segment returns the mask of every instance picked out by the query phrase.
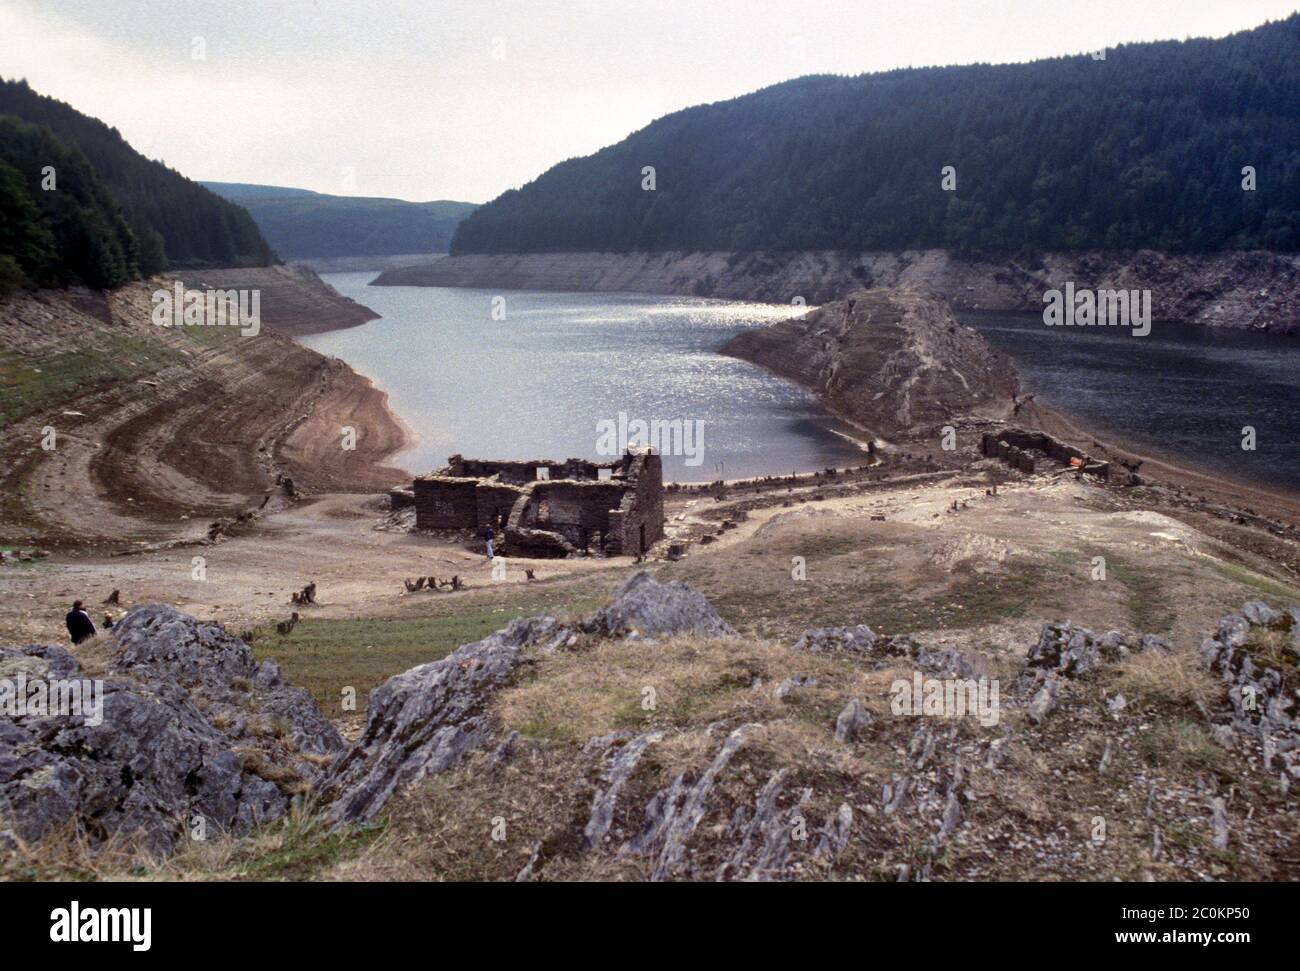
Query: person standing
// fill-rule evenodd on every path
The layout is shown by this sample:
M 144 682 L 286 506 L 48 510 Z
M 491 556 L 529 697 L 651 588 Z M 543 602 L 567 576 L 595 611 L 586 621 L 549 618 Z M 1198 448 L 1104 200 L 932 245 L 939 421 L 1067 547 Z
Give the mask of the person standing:
M 486 555 L 488 560 L 490 561 L 494 558 L 493 543 L 495 534 L 491 526 L 488 526 L 486 536 Z
M 72 643 L 77 645 L 92 637 L 96 636 L 97 631 L 90 616 L 83 608 L 82 600 L 76 600 L 65 619 L 66 624 Z

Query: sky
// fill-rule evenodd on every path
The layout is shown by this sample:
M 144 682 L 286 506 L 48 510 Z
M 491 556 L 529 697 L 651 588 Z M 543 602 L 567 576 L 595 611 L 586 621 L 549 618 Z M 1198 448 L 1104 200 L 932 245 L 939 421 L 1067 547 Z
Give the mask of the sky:
M 1114 46 L 1127 41 L 1221 36 L 1290 15 L 1299 0 L 670 0 L 0 0 L 0 77 L 26 77 L 32 86 L 116 127 L 135 148 L 195 179 L 294 186 L 334 194 L 483 202 L 530 181 L 558 161 L 595 152 L 675 110 L 740 95 L 802 74 L 858 74 L 901 67 L 1029 60 Z

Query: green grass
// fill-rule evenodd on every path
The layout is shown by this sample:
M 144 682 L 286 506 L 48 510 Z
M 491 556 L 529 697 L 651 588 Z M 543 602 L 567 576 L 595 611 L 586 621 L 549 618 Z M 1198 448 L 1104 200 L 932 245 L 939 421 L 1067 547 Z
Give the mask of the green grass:
M 1025 616 L 1031 608 L 1054 609 L 1059 601 L 1045 567 L 1025 560 L 1008 560 L 999 571 L 937 574 L 925 584 L 931 589 L 925 593 L 900 585 L 889 572 L 872 563 L 842 564 L 839 575 L 857 574 L 850 581 L 789 583 L 778 588 L 758 586 L 712 590 L 703 587 L 722 616 L 739 629 L 763 636 L 789 636 L 808 628 L 866 623 L 879 633 L 900 634 L 949 628 L 968 628 Z
M 355 688 L 358 712 L 363 717 L 368 693 L 388 678 L 417 665 L 437 660 L 464 644 L 474 642 L 506 626 L 513 619 L 541 614 L 560 617 L 585 614 L 608 602 L 608 592 L 580 585 L 539 592 L 519 593 L 517 587 L 486 597 L 448 599 L 445 610 L 433 616 L 392 619 L 320 620 L 304 617 L 288 636 L 280 636 L 273 626 L 257 628 L 253 645 L 256 657 L 276 659 L 288 681 L 309 691 L 329 718 L 347 714 L 340 709 L 344 687 Z M 430 598 L 430 607 L 443 605 Z
M 1171 770 L 1186 771 L 1204 771 L 1214 773 L 1225 781 L 1235 781 L 1232 772 L 1232 761 L 1228 752 L 1219 745 L 1200 724 L 1186 719 L 1175 719 L 1142 732 L 1134 737 L 1136 752 L 1144 762 Z
M 31 358 L 0 350 L 0 424 L 10 424 L 31 415 L 58 408 L 77 396 L 100 386 L 147 375 L 176 362 L 179 354 L 161 342 L 133 336 L 109 335 L 104 339 L 105 346 L 89 346 L 76 352 L 65 352 L 43 357 Z
M 1243 566 L 1211 558 L 1210 563 L 1213 570 L 1223 578 L 1248 588 L 1267 598 L 1273 598 L 1275 606 L 1281 607 L 1285 604 L 1300 603 L 1300 588 L 1267 578 Z
M 1138 631 L 1145 633 L 1166 633 L 1171 631 L 1177 619 L 1162 577 L 1154 569 L 1139 567 L 1107 548 L 1087 546 L 1084 552 L 1089 561 L 1087 569 L 1091 569 L 1091 558 L 1101 555 L 1105 561 L 1106 583 L 1117 581 L 1125 588 L 1127 610 L 1130 624 Z

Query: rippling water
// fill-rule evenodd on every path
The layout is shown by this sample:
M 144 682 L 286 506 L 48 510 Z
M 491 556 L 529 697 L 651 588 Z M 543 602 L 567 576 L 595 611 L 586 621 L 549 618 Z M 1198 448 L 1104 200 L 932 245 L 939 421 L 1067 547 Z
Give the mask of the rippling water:
M 343 359 L 389 394 L 392 406 L 420 438 L 397 462 L 417 473 L 442 465 L 450 454 L 502 458 L 597 458 L 598 422 L 628 418 L 703 420 L 703 462 L 687 466 L 684 456 L 665 456 L 666 476 L 683 482 L 804 471 L 863 462 L 862 452 L 842 436 L 848 429 L 821 409 L 810 394 L 752 365 L 714 353 L 734 333 L 789 317 L 789 307 L 666 296 L 367 286 L 372 273 L 325 274 L 324 279 L 384 317 L 361 327 L 303 338 L 304 344 Z M 1047 328 L 1039 315 L 982 312 L 958 315 L 1015 358 L 1027 388 L 1081 424 L 1162 457 L 1263 485 L 1300 490 L 1300 340 L 1251 332 L 1225 331 L 1155 321 L 1151 335 L 1137 339 L 1116 328 Z M 1257 450 L 1242 450 L 1242 427 L 1256 428 Z M 492 300 L 505 297 L 505 320 L 492 319 Z
M 301 338 L 305 345 L 342 359 L 389 394 L 391 406 L 420 437 L 415 446 L 395 461 L 417 473 L 443 465 L 451 453 L 490 458 L 598 458 L 598 423 L 626 413 L 629 419 L 703 421 L 702 462 L 688 466 L 686 456 L 665 456 L 665 477 L 683 482 L 805 471 L 865 462 L 863 451 L 842 436 L 846 429 L 802 390 L 750 364 L 714 353 L 731 335 L 791 316 L 789 307 L 677 297 L 404 287 L 367 287 L 373 273 L 323 274 L 337 290 L 383 315 L 362 327 Z M 505 297 L 505 320 L 493 320 L 493 296 Z
M 1040 314 L 963 313 L 957 316 L 1014 357 L 1024 384 L 1052 406 L 1079 419 L 1080 424 L 1161 457 L 1225 474 L 1243 482 L 1300 490 L 1300 339 L 1249 331 L 1231 331 L 1156 321 L 1149 336 L 1137 338 L 1116 327 L 1045 327 Z M 1256 429 L 1256 450 L 1242 449 L 1244 425 Z

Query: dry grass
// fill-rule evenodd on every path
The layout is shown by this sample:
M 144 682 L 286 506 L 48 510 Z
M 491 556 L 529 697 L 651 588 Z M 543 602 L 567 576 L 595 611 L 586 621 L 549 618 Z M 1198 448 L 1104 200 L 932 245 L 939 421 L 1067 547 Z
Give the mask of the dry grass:
M 1207 710 L 1224 697 L 1224 687 L 1201 666 L 1198 657 L 1188 650 L 1167 655 L 1153 652 L 1132 655 L 1119 665 L 1111 676 L 1101 679 L 1104 685 L 1122 693 L 1128 703 L 1142 707 L 1181 709 L 1196 712 Z

